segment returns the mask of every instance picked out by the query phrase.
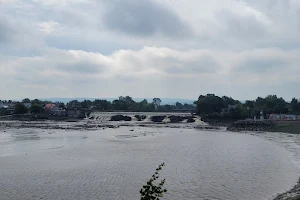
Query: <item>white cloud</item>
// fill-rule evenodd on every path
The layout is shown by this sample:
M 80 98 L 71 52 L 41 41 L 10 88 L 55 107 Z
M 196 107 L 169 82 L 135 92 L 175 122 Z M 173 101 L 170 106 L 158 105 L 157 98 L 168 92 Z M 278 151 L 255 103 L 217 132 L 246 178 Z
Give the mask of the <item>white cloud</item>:
M 300 70 L 297 66 L 300 61 L 299 55 L 300 51 L 284 51 L 277 49 L 261 49 L 249 50 L 238 53 L 232 52 L 213 51 L 203 49 L 184 51 L 173 50 L 168 48 L 149 47 L 145 47 L 139 51 L 127 50 L 121 50 L 106 56 L 99 53 L 87 52 L 79 50 L 71 50 L 67 51 L 59 50 L 50 50 L 44 55 L 37 57 L 10 58 L 6 57 L 0 59 L 5 60 L 0 67 L 2 81 L 8 76 L 11 84 L 25 86 L 29 92 L 27 96 L 34 95 L 33 91 L 40 94 L 41 90 L 54 88 L 59 89 L 47 94 L 51 96 L 56 96 L 56 92 L 68 90 L 68 88 L 79 93 L 70 96 L 82 96 L 90 94 L 100 88 L 103 96 L 113 95 L 112 88 L 119 92 L 125 91 L 134 96 L 140 96 L 141 92 L 147 87 L 147 96 L 157 96 L 157 94 L 164 96 L 177 96 L 175 95 L 182 92 L 188 97 L 194 97 L 208 89 L 217 89 L 221 93 L 225 92 L 227 87 L 243 86 L 245 88 L 255 88 L 258 90 L 262 87 L 276 86 L 288 83 L 299 83 L 300 74 Z M 255 95 L 255 91 L 248 91 L 246 95 L 250 96 Z M 9 94 L 11 91 L 8 86 L 3 92 Z M 237 97 L 241 98 L 245 94 L 241 94 Z M 85 91 L 81 90 L 87 87 L 88 89 Z M 280 63 L 279 68 L 276 63 Z
M 124 1 L 116 0 L 111 1 L 79 0 L 43 0 L 15 1 L 0 0 L 0 87 L 8 97 L 21 98 L 25 96 L 39 96 L 43 97 L 58 96 L 114 96 L 130 94 L 133 96 L 148 97 L 154 96 L 195 98 L 202 93 L 212 93 L 227 94 L 242 99 L 275 93 L 290 98 L 296 94 L 294 85 L 299 84 L 300 73 L 299 68 L 300 39 L 298 35 L 300 28 L 300 5 L 298 0 L 275 1 L 263 0 L 211 0 L 207 1 L 191 0 L 187 1 L 183 0 L 148 0 L 143 2 L 135 0 Z M 115 13 L 121 10 L 125 12 Z
M 57 26 L 58 28 L 59 24 L 58 22 L 51 21 L 47 21 L 49 22 L 42 22 L 38 23 L 38 27 L 39 27 L 41 31 L 47 34 L 49 34 L 55 31 L 57 31 Z

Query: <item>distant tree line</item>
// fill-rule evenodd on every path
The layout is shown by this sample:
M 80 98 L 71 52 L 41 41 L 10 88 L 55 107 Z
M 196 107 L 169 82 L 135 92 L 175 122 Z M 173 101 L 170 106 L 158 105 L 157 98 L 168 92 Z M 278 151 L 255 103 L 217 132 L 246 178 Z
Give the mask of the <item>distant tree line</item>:
M 261 110 L 266 118 L 270 114 L 300 114 L 300 103 L 299 99 L 294 98 L 289 102 L 285 101 L 282 97 L 278 97 L 275 95 L 269 95 L 264 98 L 259 97 L 254 100 L 248 100 L 244 102 L 239 101 L 227 96 L 220 97 L 214 94 L 208 94 L 206 95 L 200 95 L 197 101 L 192 104 L 183 104 L 178 102 L 174 105 L 161 105 L 161 100 L 158 98 L 153 98 L 153 102 L 149 102 L 145 99 L 139 102 L 134 101 L 131 96 L 120 96 L 117 100 L 109 101 L 101 99 L 79 101 L 77 100 L 73 100 L 67 103 L 59 102 L 44 101 L 37 99 L 30 100 L 27 97 L 20 102 L 16 102 L 11 100 L 6 100 L 0 101 L 4 105 L 13 105 L 14 114 L 21 114 L 29 112 L 32 113 L 43 113 L 45 105 L 50 103 L 54 103 L 62 109 L 73 108 L 81 108 L 90 109 L 93 111 L 121 111 L 144 112 L 168 112 L 184 110 L 196 110 L 197 114 L 203 117 L 216 117 L 235 120 L 238 119 L 252 118 L 255 116 L 259 117 Z M 1 107 L 0 110 L 0 115 L 5 114 L 5 108 Z M 24 105 L 27 103 L 31 103 L 31 107 L 29 108 Z
M 80 101 L 74 100 L 70 101 L 67 105 L 67 107 L 77 107 L 88 108 L 97 111 L 121 111 L 144 112 L 151 112 L 155 111 L 160 112 L 170 112 L 175 110 L 188 109 L 196 109 L 195 105 L 191 104 L 183 104 L 178 102 L 177 101 L 175 105 L 161 105 L 161 100 L 158 98 L 153 98 L 153 102 L 149 102 L 145 99 L 139 102 L 134 101 L 131 96 L 120 96 L 119 98 L 112 101 L 97 99 L 93 101 L 89 100 Z
M 62 102 L 58 102 L 44 101 L 37 99 L 30 100 L 29 98 L 25 98 L 20 102 L 10 100 L 6 100 L 0 101 L 5 105 L 14 105 L 10 107 L 14 109 L 14 114 L 22 114 L 30 112 L 31 114 L 43 113 L 45 105 L 48 104 L 53 103 L 57 105 L 62 109 L 73 108 L 80 108 L 89 109 L 93 111 L 121 111 L 144 112 L 170 112 L 178 110 L 195 110 L 197 106 L 190 104 L 183 104 L 177 101 L 175 105 L 161 105 L 161 101 L 160 98 L 153 98 L 153 102 L 149 102 L 145 99 L 139 102 L 134 101 L 131 96 L 120 96 L 119 98 L 112 101 L 112 102 L 107 100 L 101 99 L 95 99 L 94 101 L 88 100 L 81 101 L 75 100 L 70 101 L 66 104 Z M 0 115 L 3 115 L 5 113 L 5 109 L 1 107 L 0 111 Z M 31 107 L 29 108 L 25 106 L 26 103 L 30 103 Z
M 285 101 L 282 97 L 278 97 L 275 95 L 269 95 L 264 98 L 259 97 L 254 100 L 248 100 L 243 103 L 230 97 L 225 96 L 221 97 L 217 96 L 213 94 L 209 94 L 205 95 L 200 95 L 198 99 L 195 103 L 197 106 L 197 114 L 206 118 L 212 118 L 233 119 L 233 120 L 249 118 L 253 118 L 254 116 L 259 117 L 262 110 L 265 118 L 270 114 L 293 114 L 297 115 L 300 114 L 300 101 L 294 97 L 291 102 Z

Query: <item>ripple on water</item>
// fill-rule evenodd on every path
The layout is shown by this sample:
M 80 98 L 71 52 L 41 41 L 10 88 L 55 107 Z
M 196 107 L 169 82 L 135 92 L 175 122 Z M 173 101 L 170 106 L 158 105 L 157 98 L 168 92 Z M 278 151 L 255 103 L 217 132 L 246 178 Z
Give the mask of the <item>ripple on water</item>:
M 80 199 L 139 199 L 139 190 L 152 174 L 159 163 L 165 162 L 166 165 L 162 172 L 161 177 L 166 178 L 166 187 L 168 191 L 164 199 L 168 200 L 181 199 L 225 199 L 248 200 L 267 199 L 291 187 L 297 179 L 297 171 L 290 163 L 287 151 L 271 142 L 252 135 L 217 131 L 204 131 L 192 129 L 145 128 L 125 128 L 101 130 L 89 132 L 71 131 L 57 131 L 52 134 L 55 139 L 49 140 L 43 137 L 39 140 L 22 142 L 18 140 L 6 148 L 20 148 L 22 152 L 12 156 L 0 157 L 0 192 L 1 200 L 12 199 L 20 200 L 27 199 L 67 200 Z M 53 150 L 43 151 L 37 151 L 39 145 L 50 147 L 65 147 Z M 23 143 L 31 143 L 24 148 Z M 61 145 L 61 141 L 66 145 Z

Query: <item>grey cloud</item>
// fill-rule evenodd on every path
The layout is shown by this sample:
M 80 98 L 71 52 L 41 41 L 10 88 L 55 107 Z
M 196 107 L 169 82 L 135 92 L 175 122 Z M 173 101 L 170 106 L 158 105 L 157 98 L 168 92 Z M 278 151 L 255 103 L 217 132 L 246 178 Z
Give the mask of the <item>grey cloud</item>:
M 224 26 L 222 30 L 221 28 L 221 34 L 222 32 L 226 38 L 226 36 L 228 37 L 239 40 L 261 40 L 265 37 L 266 37 L 268 33 L 265 25 L 257 20 L 254 16 L 249 15 L 245 16 L 236 15 L 230 12 L 226 12 L 225 11 L 218 13 L 217 16 L 220 21 L 220 23 Z
M 273 70 L 278 70 L 283 69 L 285 65 L 287 65 L 289 64 L 285 61 L 278 58 L 260 58 L 262 59 L 256 58 L 249 58 L 251 59 L 247 59 L 240 64 L 239 67 L 239 71 L 245 71 L 258 73 L 262 73 Z
M 165 70 L 167 73 L 174 74 L 200 74 L 213 73 L 217 72 L 217 71 L 219 67 L 218 63 L 211 57 L 207 56 L 204 56 L 197 60 L 183 62 L 179 65 L 177 64 L 181 62 L 180 61 L 174 58 L 172 63 L 169 59 L 169 62 L 173 64 L 168 64 Z
M 188 25 L 183 22 L 173 11 L 168 9 L 162 5 L 150 0 L 129 0 L 127 1 L 115 0 L 108 4 L 107 5 L 107 9 L 104 15 L 103 19 L 104 23 L 109 29 L 132 35 L 143 36 L 151 36 L 158 33 L 168 37 L 178 38 L 181 37 L 186 37 L 191 35 L 191 30 Z
M 65 64 L 65 63 L 61 65 L 57 65 L 56 67 L 58 70 L 72 73 L 75 72 L 85 74 L 91 74 L 96 73 L 103 72 L 105 66 L 92 63 L 86 61 L 84 62 L 71 63 Z
M 0 43 L 7 43 L 13 40 L 17 32 L 12 25 L 10 19 L 2 15 L 0 15 Z

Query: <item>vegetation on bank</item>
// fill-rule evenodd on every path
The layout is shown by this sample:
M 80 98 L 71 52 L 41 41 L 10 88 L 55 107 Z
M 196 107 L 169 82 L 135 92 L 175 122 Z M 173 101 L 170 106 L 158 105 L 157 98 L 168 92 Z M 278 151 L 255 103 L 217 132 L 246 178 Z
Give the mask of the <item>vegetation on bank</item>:
M 255 131 L 274 132 L 279 132 L 296 134 L 300 134 L 300 122 L 298 121 L 277 121 L 277 122 L 270 120 L 262 120 L 264 121 L 256 120 L 258 121 L 252 120 L 238 120 L 228 126 L 227 130 L 232 131 Z
M 213 121 L 230 123 L 237 120 L 256 117 L 259 118 L 262 110 L 265 118 L 267 118 L 269 114 L 300 114 L 300 102 L 298 99 L 294 98 L 289 102 L 275 95 L 269 95 L 265 98 L 259 97 L 254 100 L 248 100 L 244 102 L 239 101 L 227 96 L 220 97 L 213 94 L 209 94 L 205 95 L 200 95 L 197 101 L 192 104 L 182 104 L 178 102 L 174 105 L 161 105 L 161 100 L 158 98 L 153 98 L 153 102 L 149 102 L 145 99 L 139 102 L 134 101 L 131 96 L 121 96 L 111 102 L 106 100 L 96 99 L 94 101 L 88 100 L 81 101 L 73 100 L 66 104 L 59 102 L 42 101 L 38 99 L 31 100 L 27 98 L 23 99 L 21 102 L 5 101 L 0 101 L 0 104 L 9 105 L 14 105 L 14 112 L 20 114 L 28 112 L 35 113 L 43 113 L 45 104 L 54 103 L 59 106 L 58 107 L 62 109 L 78 107 L 80 108 L 89 109 L 93 111 L 121 111 L 144 112 L 168 112 L 184 110 L 192 112 L 194 110 L 201 116 L 203 120 L 209 122 Z M 31 108 L 26 110 L 23 105 L 26 103 L 31 103 Z M 0 109 L 0 114 L 4 114 L 4 108 Z
M 273 129 L 276 125 L 276 122 L 268 120 L 262 120 L 264 121 L 257 120 L 259 121 L 251 120 L 240 120 L 231 124 L 227 129 L 227 130 L 232 131 L 269 131 Z
M 272 132 L 281 132 L 285 133 L 300 134 L 300 122 L 295 123 L 287 122 L 277 122 L 277 124 L 271 129 L 269 130 Z
M 300 101 L 294 97 L 291 102 L 285 101 L 282 97 L 278 97 L 275 95 L 269 95 L 265 98 L 259 97 L 254 100 L 248 100 L 243 103 L 230 97 L 225 96 L 221 97 L 217 96 L 213 94 L 208 94 L 206 95 L 200 95 L 197 102 L 195 102 L 197 106 L 197 113 L 201 116 L 204 121 L 211 122 L 226 122 L 230 123 L 237 120 L 242 120 L 248 118 L 253 118 L 256 116 L 259 120 L 261 111 L 263 111 L 264 118 L 268 118 L 268 114 L 300 114 Z

